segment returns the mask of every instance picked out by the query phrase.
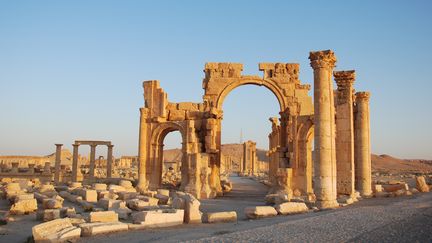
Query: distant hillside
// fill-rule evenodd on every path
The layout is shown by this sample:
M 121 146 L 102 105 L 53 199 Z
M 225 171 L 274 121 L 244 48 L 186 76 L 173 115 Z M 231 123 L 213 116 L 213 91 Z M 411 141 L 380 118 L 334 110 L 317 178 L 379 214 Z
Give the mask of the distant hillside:
M 432 173 L 432 160 L 412 159 L 401 159 L 393 157 L 389 155 L 381 155 L 371 154 L 372 162 L 372 169 L 374 172 L 397 173 Z M 241 159 L 243 154 L 243 144 L 222 144 L 222 154 L 232 156 L 230 157 Z M 181 157 L 181 149 L 173 149 L 169 150 L 164 150 L 164 161 L 180 161 Z M 268 157 L 266 155 L 267 150 L 257 149 L 257 155 L 259 160 L 264 161 L 268 161 Z
M 243 155 L 243 145 L 241 144 L 223 144 L 222 147 L 222 155 L 226 155 L 235 158 L 241 159 Z M 164 150 L 164 161 L 166 162 L 179 161 L 181 160 L 181 150 L 179 149 L 171 149 L 167 150 Z M 266 154 L 267 150 L 265 150 L 257 148 L 257 154 L 258 160 L 268 162 L 268 158 Z

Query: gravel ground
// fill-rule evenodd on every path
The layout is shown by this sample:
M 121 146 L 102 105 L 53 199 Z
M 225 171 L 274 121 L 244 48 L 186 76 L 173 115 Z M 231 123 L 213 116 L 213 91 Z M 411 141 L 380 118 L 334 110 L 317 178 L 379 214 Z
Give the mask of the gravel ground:
M 195 242 L 432 242 L 432 193 L 417 194 L 409 197 L 387 198 L 375 198 L 362 200 L 358 203 L 334 210 L 328 210 L 288 216 L 279 216 L 255 220 L 245 220 L 243 211 L 244 207 L 256 205 L 263 205 L 263 198 L 267 190 L 265 186 L 255 181 L 245 178 L 233 177 L 234 189 L 227 197 L 214 200 L 203 200 L 201 208 L 203 212 L 236 210 L 240 221 L 233 223 L 186 225 L 159 229 L 131 231 L 109 234 L 93 237 L 83 237 L 78 242 L 129 242 Z M 15 221 L 0 227 L 0 242 L 24 242 L 31 233 L 31 227 L 37 222 L 34 214 L 18 217 Z M 0 203 L 0 209 L 6 206 Z

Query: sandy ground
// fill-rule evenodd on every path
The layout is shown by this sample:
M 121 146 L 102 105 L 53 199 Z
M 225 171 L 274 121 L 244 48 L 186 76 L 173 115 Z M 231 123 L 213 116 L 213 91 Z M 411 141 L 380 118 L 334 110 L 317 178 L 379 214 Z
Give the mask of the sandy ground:
M 263 198 L 267 191 L 267 187 L 255 181 L 245 178 L 231 177 L 235 189 L 224 198 L 209 200 L 202 200 L 201 210 L 207 212 L 236 210 L 240 220 L 236 223 L 185 225 L 175 227 L 159 229 L 132 231 L 82 238 L 78 242 L 177 242 L 182 241 L 215 242 L 328 242 L 432 242 L 432 193 L 418 194 L 410 197 L 365 199 L 353 205 L 338 209 L 287 216 L 280 216 L 257 220 L 247 220 L 244 216 L 243 209 L 248 206 L 264 205 Z M 5 226 L 0 226 L 0 242 L 24 242 L 31 233 L 31 227 L 38 223 L 34 214 L 21 217 Z M 0 208 L 5 208 L 6 204 L 0 204 Z

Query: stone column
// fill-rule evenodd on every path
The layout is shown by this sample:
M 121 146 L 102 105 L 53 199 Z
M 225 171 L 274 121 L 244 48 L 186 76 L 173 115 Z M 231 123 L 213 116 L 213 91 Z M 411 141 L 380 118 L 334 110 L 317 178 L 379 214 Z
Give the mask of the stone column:
M 28 164 L 29 170 L 28 168 L 28 173 L 32 175 L 34 174 L 34 170 L 35 164 Z
M 112 164 L 113 160 L 112 156 L 113 150 L 114 145 L 108 145 L 107 160 L 107 178 L 111 178 L 112 176 Z
M 140 191 L 144 191 L 148 189 L 148 184 L 146 176 L 147 156 L 148 151 L 147 136 L 147 119 L 149 110 L 146 108 L 140 108 L 140 115 L 139 138 L 139 142 L 138 161 L 139 165 L 138 166 L 139 171 L 138 174 L 138 184 L 137 186 Z
M 314 191 L 317 201 L 316 203 L 319 208 L 333 208 L 338 206 L 336 199 L 337 195 L 336 190 L 336 163 L 335 140 L 335 114 L 333 90 L 332 75 L 332 71 L 335 66 L 336 58 L 334 54 L 331 50 L 323 51 L 311 52 L 309 57 L 311 65 L 314 70 L 314 138 L 315 163 L 314 170 Z
M 19 162 L 13 162 L 12 161 L 11 166 L 12 164 L 11 173 L 15 174 L 19 173 Z
M 89 169 L 89 179 L 94 179 L 95 175 L 95 166 L 96 148 L 97 144 L 94 144 L 90 145 L 90 152 Z
M 243 145 L 243 157 L 242 166 L 243 164 L 242 169 L 242 174 L 245 175 L 247 174 L 248 169 L 247 162 L 248 158 L 247 147 L 247 142 L 244 142 Z
M 79 169 L 78 160 L 78 156 L 79 144 L 73 144 L 73 154 L 72 171 L 72 182 L 77 182 L 78 180 L 78 176 L 80 168 Z
M 354 185 L 354 128 L 353 96 L 353 84 L 355 80 L 355 70 L 349 71 L 334 71 L 334 77 L 337 84 L 336 103 L 336 152 L 337 174 L 337 193 L 342 194 L 349 195 L 353 197 L 355 192 Z
M 43 174 L 51 174 L 51 163 L 49 162 L 45 162 L 44 168 L 43 170 Z
M 356 188 L 360 193 L 363 196 L 367 197 L 372 195 L 371 176 L 371 162 L 370 139 L 370 119 L 369 104 L 370 92 L 357 92 L 355 95 L 355 124 L 354 122 L 355 130 L 355 172 Z
M 60 182 L 61 160 L 61 149 L 63 144 L 55 144 L 56 148 L 55 161 L 55 168 L 54 181 L 55 183 L 59 183 Z

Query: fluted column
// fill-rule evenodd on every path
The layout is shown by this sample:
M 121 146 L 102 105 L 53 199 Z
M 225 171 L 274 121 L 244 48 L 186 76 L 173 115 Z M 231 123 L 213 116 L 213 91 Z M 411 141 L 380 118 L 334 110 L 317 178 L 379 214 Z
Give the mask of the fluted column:
M 60 182 L 61 160 L 61 149 L 63 144 L 55 144 L 56 148 L 55 161 L 55 168 L 54 181 L 55 183 L 59 183 Z
M 354 185 L 354 181 L 355 177 L 354 172 L 354 123 L 353 100 L 353 86 L 355 79 L 355 73 L 354 69 L 349 71 L 334 71 L 334 77 L 337 84 L 336 101 L 336 153 L 337 175 L 337 190 L 338 194 L 343 194 L 353 196 L 355 192 Z
M 114 145 L 108 145 L 107 160 L 107 178 L 111 178 L 112 176 L 112 164 L 113 160 L 112 156 L 113 150 Z
M 336 200 L 336 163 L 335 140 L 335 114 L 332 77 L 332 71 L 335 66 L 336 58 L 334 54 L 331 50 L 323 51 L 311 52 L 309 57 L 311 65 L 314 70 L 314 139 L 315 162 L 314 171 L 314 191 L 317 201 L 316 203 L 319 208 L 331 208 L 339 206 Z
M 78 181 L 78 177 L 79 169 L 80 169 L 78 163 L 78 154 L 79 144 L 73 144 L 73 154 L 72 171 L 72 182 L 76 182 Z
M 357 92 L 355 95 L 355 140 L 355 172 L 356 188 L 360 193 L 361 195 L 366 197 L 371 196 L 372 192 L 371 179 L 371 162 L 370 139 L 370 115 L 369 106 L 370 92 Z
M 89 173 L 89 177 L 90 179 L 94 179 L 95 175 L 95 166 L 96 148 L 97 144 L 93 144 L 91 145 L 90 146 L 90 150 Z

